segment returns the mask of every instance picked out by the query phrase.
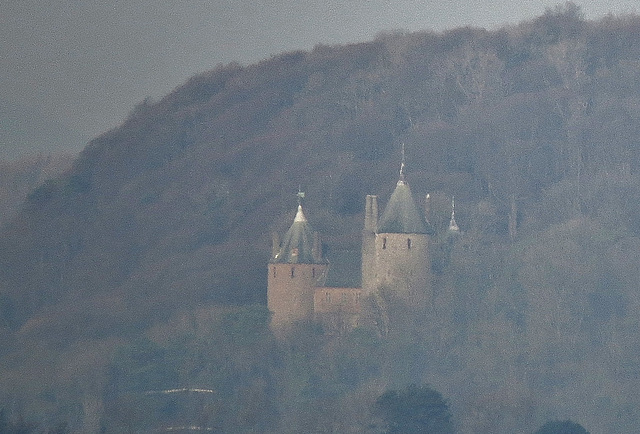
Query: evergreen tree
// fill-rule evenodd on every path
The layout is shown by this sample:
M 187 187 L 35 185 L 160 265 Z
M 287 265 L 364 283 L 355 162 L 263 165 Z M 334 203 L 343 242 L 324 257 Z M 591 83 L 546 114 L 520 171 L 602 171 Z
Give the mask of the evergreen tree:
M 427 386 L 410 385 L 406 389 L 398 391 L 394 390 L 388 391 L 379 397 L 375 404 L 377 413 L 382 417 L 386 427 L 385 432 L 390 434 L 413 433 L 427 432 L 437 434 L 446 434 L 454 432 L 452 417 L 447 403 L 439 392 Z

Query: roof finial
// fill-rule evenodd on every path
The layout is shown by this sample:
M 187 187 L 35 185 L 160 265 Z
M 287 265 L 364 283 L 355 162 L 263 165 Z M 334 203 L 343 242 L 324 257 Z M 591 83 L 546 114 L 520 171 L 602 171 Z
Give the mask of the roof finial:
M 455 205 L 454 198 L 452 195 L 452 211 L 449 226 L 449 231 L 453 231 L 458 232 L 459 228 L 455 220 Z
M 404 183 L 405 181 L 405 175 L 404 171 L 405 165 L 405 145 L 406 144 L 402 143 L 402 156 L 400 170 L 400 177 L 399 181 Z
M 299 184 L 298 194 L 297 192 L 298 207 L 296 215 L 294 219 L 294 222 L 305 222 L 307 221 L 302 209 L 302 200 L 305 196 L 305 193 L 301 191 L 301 187 Z

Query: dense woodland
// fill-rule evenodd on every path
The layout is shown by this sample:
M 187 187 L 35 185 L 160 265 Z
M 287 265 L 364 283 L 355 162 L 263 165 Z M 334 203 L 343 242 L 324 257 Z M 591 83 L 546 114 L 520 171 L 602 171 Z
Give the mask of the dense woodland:
M 47 180 L 59 176 L 71 166 L 74 158 L 73 154 L 38 154 L 24 156 L 14 160 L 0 161 L 0 226 L 12 220 L 18 213 L 22 205 L 30 192 Z
M 0 235 L 0 405 L 6 426 L 27 420 L 34 427 L 80 432 L 148 432 L 165 427 L 202 426 L 225 432 L 403 432 L 393 422 L 393 399 L 440 399 L 441 433 L 532 433 L 555 419 L 592 432 L 636 432 L 640 417 L 640 17 L 633 15 L 587 21 L 576 6 L 567 2 L 533 20 L 495 30 L 461 28 L 443 32 L 385 33 L 370 42 L 281 54 L 253 65 L 228 64 L 194 77 L 159 101 L 143 100 L 120 127 L 92 140 L 65 174 L 52 178 L 30 192 L 17 217 L 5 222 Z M 406 144 L 408 180 L 416 198 L 431 194 L 433 298 L 427 306 L 406 306 L 390 297 L 388 335 L 364 328 L 330 335 L 313 324 L 300 324 L 290 341 L 278 342 L 267 327 L 266 272 L 272 230 L 283 231 L 292 222 L 298 185 L 306 191 L 306 216 L 322 235 L 326 251 L 359 250 L 365 194 L 378 194 L 384 204 L 397 180 L 401 142 Z M 449 238 L 446 231 L 452 195 L 462 236 Z

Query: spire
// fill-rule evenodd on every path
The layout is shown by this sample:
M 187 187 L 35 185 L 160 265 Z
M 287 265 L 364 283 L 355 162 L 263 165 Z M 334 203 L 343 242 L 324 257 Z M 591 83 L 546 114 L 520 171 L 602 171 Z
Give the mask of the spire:
M 402 157 L 400 169 L 400 176 L 395 189 L 390 198 L 378 223 L 378 233 L 413 233 L 424 234 L 428 233 L 423 219 L 413 199 L 409 186 L 405 179 L 405 148 L 403 142 L 402 147 Z
M 305 263 L 309 264 L 318 263 L 326 263 L 322 257 L 319 239 L 311 226 L 308 222 L 302 208 L 302 200 L 305 195 L 300 189 L 297 194 L 298 204 L 297 211 L 293 223 L 284 236 L 276 254 L 272 258 L 271 263 Z
M 302 207 L 302 200 L 305 196 L 305 193 L 301 191 L 300 185 L 299 189 L 297 194 L 298 206 L 297 212 L 293 222 L 307 222 L 307 220 L 303 212 Z
M 402 154 L 400 170 L 398 183 L 406 183 L 405 178 L 404 167 L 405 169 L 405 146 L 403 142 L 402 144 Z
M 307 220 L 302 209 L 302 205 L 298 205 L 298 207 L 296 215 L 294 219 L 294 223 L 297 222 L 307 222 Z
M 460 229 L 455 220 L 455 205 L 454 198 L 452 195 L 452 211 L 448 230 L 454 232 L 459 232 Z

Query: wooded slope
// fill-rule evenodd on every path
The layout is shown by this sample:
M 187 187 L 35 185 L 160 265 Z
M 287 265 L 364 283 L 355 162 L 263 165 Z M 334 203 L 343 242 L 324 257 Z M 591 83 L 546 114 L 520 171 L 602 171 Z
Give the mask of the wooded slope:
M 474 325 L 504 323 L 510 339 L 527 338 L 533 354 L 545 355 L 552 335 L 560 349 L 578 332 L 583 351 L 608 345 L 603 329 L 614 335 L 635 323 L 637 268 L 640 251 L 640 17 L 608 17 L 596 22 L 583 20 L 578 9 L 570 3 L 531 21 L 493 31 L 465 27 L 442 33 L 397 33 L 381 35 L 371 42 L 344 46 L 318 46 L 309 52 L 286 53 L 249 66 L 230 64 L 195 77 L 160 101 L 142 101 L 120 127 L 93 140 L 65 176 L 49 181 L 31 193 L 19 216 L 2 231 L 0 242 L 0 314 L 5 355 L 24 347 L 24 341 L 66 346 L 80 339 L 125 339 L 171 317 L 175 312 L 204 305 L 264 303 L 271 230 L 284 230 L 292 220 L 298 185 L 306 192 L 307 217 L 322 234 L 327 249 L 358 249 L 365 194 L 379 194 L 384 204 L 397 179 L 401 144 L 406 143 L 408 180 L 416 197 L 433 194 L 432 222 L 441 236 L 446 225 L 451 195 L 456 197 L 456 215 L 466 241 L 452 247 L 439 237 L 434 240 L 434 269 L 439 287 L 456 294 L 450 307 L 465 319 L 448 325 L 468 338 Z M 540 385 L 554 382 L 541 374 Z M 497 360 L 489 369 L 503 370 Z

